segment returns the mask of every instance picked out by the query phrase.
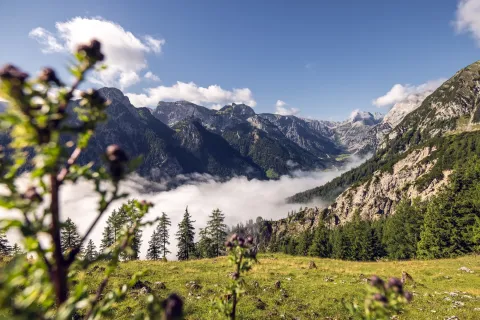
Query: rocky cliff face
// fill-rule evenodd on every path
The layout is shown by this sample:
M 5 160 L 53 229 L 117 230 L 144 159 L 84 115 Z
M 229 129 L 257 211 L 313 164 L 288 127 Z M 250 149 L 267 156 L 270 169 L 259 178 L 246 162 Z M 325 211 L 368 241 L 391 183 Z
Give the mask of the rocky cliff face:
M 472 142 L 464 146 L 472 149 L 480 138 L 480 103 L 479 92 L 480 62 L 475 62 L 458 72 L 430 95 L 417 107 L 414 102 L 409 108 L 413 110 L 405 116 L 397 109 L 385 117 L 384 121 L 376 126 L 377 134 L 377 141 L 384 136 L 374 157 L 359 167 L 348 172 L 323 186 L 297 194 L 288 200 L 293 202 L 306 203 L 324 198 L 325 195 L 336 195 L 336 189 L 345 190 L 325 209 L 306 209 L 299 214 L 309 221 L 306 225 L 315 225 L 319 219 L 324 219 L 333 224 L 340 224 L 351 219 L 354 212 L 358 210 L 361 216 L 366 219 L 374 219 L 380 216 L 394 214 L 396 206 L 401 199 L 410 199 L 418 197 L 426 199 L 438 193 L 440 189 L 448 183 L 448 178 L 458 161 L 462 161 L 461 154 L 450 154 L 450 146 L 459 146 L 467 139 Z M 285 219 L 277 223 L 275 228 L 282 230 Z M 292 230 L 300 228 L 299 226 L 289 226 Z M 404 116 L 403 120 L 397 123 Z

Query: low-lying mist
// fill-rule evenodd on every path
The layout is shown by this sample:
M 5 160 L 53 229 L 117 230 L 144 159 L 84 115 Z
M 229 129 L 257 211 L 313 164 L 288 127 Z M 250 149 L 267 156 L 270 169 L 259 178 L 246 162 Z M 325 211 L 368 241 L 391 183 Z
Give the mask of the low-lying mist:
M 153 219 L 165 212 L 171 220 L 172 224 L 170 231 L 170 253 L 169 259 L 175 259 L 177 241 L 175 235 L 179 223 L 187 206 L 193 218 L 197 235 L 199 228 L 205 227 L 208 216 L 214 208 L 218 208 L 223 211 L 226 217 L 226 224 L 230 226 L 260 216 L 265 219 L 280 219 L 286 217 L 288 212 L 304 205 L 321 207 L 325 205 L 319 200 L 306 204 L 289 204 L 285 202 L 286 198 L 294 194 L 323 184 L 362 163 L 365 159 L 353 158 L 341 169 L 325 171 L 295 172 L 288 176 L 283 176 L 279 179 L 267 181 L 249 180 L 244 177 L 236 177 L 224 182 L 220 182 L 211 177 L 207 176 L 169 191 L 159 191 L 164 189 L 164 183 L 153 183 L 137 176 L 131 176 L 121 184 L 121 192 L 128 192 L 131 198 L 150 200 L 154 205 L 147 218 Z M 91 184 L 85 181 L 81 181 L 75 185 L 69 184 L 64 185 L 61 194 L 61 210 L 64 221 L 69 217 L 76 223 L 81 233 L 85 232 L 91 222 L 95 218 L 98 199 Z M 92 233 L 91 237 L 98 249 L 107 217 L 112 210 L 120 206 L 123 201 L 120 200 L 112 204 Z M 149 242 L 154 226 L 144 229 L 142 238 L 141 257 L 145 257 Z M 12 243 L 18 238 L 16 234 L 7 235 Z M 2 210 L 0 214 L 4 217 L 13 213 Z

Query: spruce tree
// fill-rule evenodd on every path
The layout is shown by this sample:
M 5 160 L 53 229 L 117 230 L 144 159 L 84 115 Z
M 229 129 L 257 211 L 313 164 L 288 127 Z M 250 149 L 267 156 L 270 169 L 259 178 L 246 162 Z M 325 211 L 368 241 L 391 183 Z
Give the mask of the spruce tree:
M 187 260 L 195 256 L 194 230 L 193 223 L 196 221 L 192 221 L 187 207 L 185 211 L 184 216 L 182 220 L 178 226 L 178 231 L 176 235 L 178 242 L 177 246 L 178 248 L 177 256 L 178 260 Z
M 12 247 L 11 247 L 5 234 L 0 232 L 0 256 L 10 256 L 12 252 Z
M 96 247 L 92 239 L 90 239 L 87 245 L 84 255 L 84 259 L 87 261 L 92 261 L 96 259 L 98 255 L 98 252 L 96 251 Z
M 160 246 L 160 253 L 164 260 L 166 259 L 166 255 L 170 253 L 167 246 L 170 245 L 169 238 L 169 227 L 171 226 L 171 222 L 165 212 L 163 212 L 158 225 L 157 228 L 157 233 L 159 238 Z
M 62 226 L 61 231 L 61 247 L 64 254 L 71 251 L 75 248 L 80 245 L 81 238 L 78 232 L 76 225 L 69 217 Z M 79 252 L 83 252 L 83 247 L 81 247 Z
M 308 255 L 313 256 L 326 258 L 331 256 L 331 247 L 329 231 L 324 223 L 320 222 L 315 231 L 313 238 L 312 243 L 308 250 Z
M 150 260 L 158 260 L 162 258 L 161 253 L 161 246 L 162 246 L 159 235 L 156 229 L 153 232 L 150 240 L 146 258 Z
M 411 259 L 416 257 L 417 245 L 420 238 L 421 227 L 423 224 L 423 215 L 424 217 L 423 207 L 418 199 L 412 202 L 408 201 L 402 201 L 397 205 L 395 215 L 387 219 L 384 226 L 382 243 L 384 243 L 386 252 L 389 258 L 394 259 Z
M 302 256 L 306 256 L 308 252 L 308 250 L 311 245 L 312 241 L 312 233 L 307 230 L 300 235 L 296 249 L 296 254 Z
M 101 246 L 100 247 L 102 251 L 103 251 L 117 242 L 121 235 L 122 229 L 130 227 L 132 223 L 132 218 L 135 213 L 132 201 L 128 201 L 127 204 L 122 205 L 118 210 L 114 210 L 107 220 L 106 225 L 102 234 Z M 123 260 L 135 260 L 139 259 L 140 249 L 142 241 L 142 230 L 137 229 L 130 245 L 132 252 L 123 252 L 121 256 Z
M 219 256 L 225 253 L 224 249 L 223 251 L 225 241 L 227 234 L 227 226 L 224 222 L 226 216 L 218 209 L 213 210 L 211 215 L 209 216 L 209 220 L 207 223 L 206 231 L 208 234 L 211 241 L 212 248 L 215 256 Z
M 216 257 L 217 252 L 214 243 L 214 239 L 211 238 L 211 234 L 207 228 L 202 228 L 204 229 L 200 229 L 199 234 L 200 239 L 196 245 L 196 249 L 197 253 L 200 258 L 209 258 Z

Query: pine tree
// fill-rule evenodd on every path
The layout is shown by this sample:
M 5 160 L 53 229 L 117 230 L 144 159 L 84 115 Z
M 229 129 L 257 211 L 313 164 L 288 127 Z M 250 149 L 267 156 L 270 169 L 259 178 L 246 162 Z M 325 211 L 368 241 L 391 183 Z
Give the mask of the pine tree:
M 116 243 L 120 236 L 123 228 L 130 227 L 132 223 L 132 219 L 129 214 L 134 214 L 134 212 L 129 212 L 135 209 L 132 204 L 134 202 L 130 201 L 126 204 L 122 205 L 118 210 L 114 210 L 107 220 L 106 225 L 102 234 L 103 238 L 102 237 L 100 249 L 103 251 L 111 246 Z M 142 241 L 142 230 L 138 229 L 135 234 L 132 240 L 131 246 L 132 252 L 123 252 L 121 256 L 124 260 L 135 260 L 139 259 L 140 249 Z
M 170 245 L 169 238 L 169 227 L 171 226 L 171 222 L 165 212 L 163 212 L 158 225 L 157 228 L 157 233 L 159 238 L 160 246 L 160 254 L 163 258 L 165 260 L 167 254 L 171 253 L 168 249 L 167 245 Z
M 78 232 L 76 225 L 69 217 L 62 226 L 61 231 L 61 247 L 64 254 L 72 250 L 80 245 L 81 238 Z M 79 252 L 83 252 L 83 247 L 81 247 Z
M 149 242 L 149 247 L 147 251 L 147 259 L 152 260 L 157 260 L 161 259 L 161 245 L 162 247 L 160 236 L 159 238 L 159 233 L 155 229 L 152 234 L 151 238 Z
M 410 203 L 410 201 L 402 201 L 397 205 L 395 215 L 386 219 L 384 227 L 382 241 L 384 243 L 386 252 L 389 258 L 394 259 L 411 259 L 416 257 L 417 245 L 420 238 L 421 227 L 423 224 L 423 215 L 424 217 L 423 207 L 418 199 Z
M 211 238 L 209 230 L 206 228 L 202 228 L 204 229 L 200 229 L 199 234 L 200 239 L 196 245 L 196 250 L 199 257 L 200 258 L 208 258 L 217 257 L 216 252 L 214 244 L 214 240 Z
M 209 220 L 207 223 L 206 233 L 207 232 L 212 243 L 211 244 L 213 248 L 214 255 L 218 257 L 226 252 L 223 249 L 225 241 L 227 234 L 226 229 L 227 231 L 227 226 L 224 222 L 226 216 L 218 209 L 213 210 L 211 215 L 209 216 Z
M 0 232 L 0 256 L 10 256 L 12 252 L 12 248 L 9 243 L 7 238 L 6 238 L 5 234 Z
M 92 239 L 90 239 L 87 245 L 87 247 L 84 254 L 84 259 L 87 261 L 92 261 L 96 259 L 98 255 L 98 252 L 96 251 L 96 247 Z
M 176 234 L 178 242 L 178 247 L 177 258 L 180 260 L 187 260 L 193 257 L 195 253 L 194 232 L 193 222 L 190 215 L 188 211 L 188 206 L 185 211 L 184 216 L 182 220 L 178 226 L 178 231 Z
M 324 223 L 319 223 L 315 231 L 313 238 L 312 243 L 308 250 L 308 255 L 313 256 L 326 258 L 331 256 L 331 247 L 329 231 Z
M 307 231 L 305 231 L 300 235 L 296 249 L 296 254 L 302 256 L 306 256 L 308 252 L 309 247 L 311 246 L 312 240 L 312 236 L 311 232 Z

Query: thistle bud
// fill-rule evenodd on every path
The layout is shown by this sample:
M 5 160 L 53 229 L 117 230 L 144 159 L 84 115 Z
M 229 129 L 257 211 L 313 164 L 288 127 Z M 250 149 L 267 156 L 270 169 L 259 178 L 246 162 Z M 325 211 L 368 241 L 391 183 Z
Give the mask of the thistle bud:
M 403 293 L 403 285 L 400 279 L 396 278 L 391 278 L 388 280 L 387 287 L 387 288 L 392 289 L 394 292 L 399 293 Z
M 41 202 L 43 199 L 41 195 L 37 192 L 35 187 L 33 186 L 29 186 L 31 187 L 28 187 L 24 194 L 23 193 L 22 198 L 29 200 L 32 202 Z
M 0 79 L 4 81 L 15 81 L 23 84 L 28 77 L 28 74 L 22 71 L 18 68 L 10 64 L 6 64 L 3 68 L 0 69 Z
M 246 240 L 246 244 L 248 245 L 252 245 L 253 243 L 253 238 L 252 236 L 248 236 Z
M 231 274 L 231 278 L 234 280 L 238 280 L 240 276 L 238 272 L 234 272 Z
M 232 241 L 232 242 L 237 240 L 238 236 L 235 232 L 234 234 L 231 235 L 230 241 Z
M 53 83 L 60 87 L 61 83 L 57 76 L 55 72 L 52 68 L 43 68 L 40 74 L 39 79 L 41 81 L 47 83 Z
M 89 59 L 94 63 L 99 61 L 103 61 L 104 60 L 104 56 L 102 52 L 101 51 L 101 44 L 98 40 L 94 39 L 88 44 L 89 45 L 83 44 L 78 46 L 76 51 L 78 52 L 76 53 L 82 53 Z
M 125 170 L 125 164 L 128 160 L 126 153 L 117 145 L 111 145 L 107 147 L 106 153 L 106 157 L 109 163 L 109 167 L 112 177 L 116 180 L 120 179 L 123 175 Z
M 238 240 L 238 245 L 241 247 L 243 247 L 245 243 L 245 240 L 241 237 L 239 237 Z
M 172 293 L 169 297 L 162 302 L 162 307 L 164 311 L 163 315 L 163 319 L 166 320 L 170 320 L 181 319 L 183 316 L 183 302 L 181 298 L 177 295 Z
M 225 242 L 225 246 L 227 249 L 231 249 L 233 247 L 233 243 L 231 241 L 227 241 Z
M 411 302 L 413 299 L 413 294 L 409 292 L 405 292 L 404 296 L 408 302 Z
M 388 302 L 387 298 L 383 295 L 379 293 L 376 293 L 373 298 L 374 300 L 379 302 L 386 303 Z
M 380 278 L 377 276 L 372 276 L 370 280 L 370 284 L 375 287 L 379 288 L 384 287 L 384 281 Z

